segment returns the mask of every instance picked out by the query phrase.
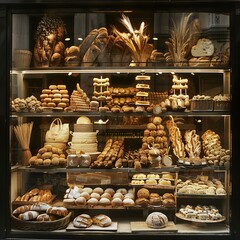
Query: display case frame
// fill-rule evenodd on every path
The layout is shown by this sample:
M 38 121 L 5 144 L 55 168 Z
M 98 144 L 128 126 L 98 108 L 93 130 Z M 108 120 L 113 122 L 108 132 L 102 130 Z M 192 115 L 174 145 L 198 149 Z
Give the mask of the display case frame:
M 3 17 L 1 22 L 7 30 L 1 40 L 7 47 L 2 50 L 5 61 L 1 60 L 1 66 L 5 66 L 1 74 L 3 85 L 1 89 L 1 103 L 3 111 L 3 117 L 1 117 L 1 132 L 5 133 L 1 135 L 1 139 L 4 143 L 8 137 L 9 115 L 8 102 L 9 97 L 8 95 L 10 86 L 8 84 L 9 79 L 10 59 L 9 53 L 12 51 L 8 40 L 11 39 L 11 24 L 7 26 L 6 21 L 11 23 L 11 14 L 17 12 L 38 12 L 37 5 L 43 10 L 47 7 L 54 9 L 54 4 L 50 1 L 43 2 L 39 3 L 35 2 L 36 5 L 20 1 L 8 2 L 3 5 Z M 151 238 L 176 239 L 189 239 L 196 237 L 203 239 L 232 239 L 238 239 L 240 234 L 237 221 L 239 213 L 239 208 L 237 200 L 239 196 L 238 186 L 239 178 L 237 169 L 240 165 L 237 161 L 232 161 L 231 173 L 233 186 L 231 200 L 231 206 L 232 210 L 230 224 L 230 234 L 220 233 L 211 233 L 207 232 L 202 234 L 193 234 L 189 233 L 177 234 L 144 234 L 138 235 L 124 233 L 122 234 L 115 233 L 107 236 L 109 238 L 118 239 L 124 237 L 133 239 L 151 237 Z M 236 64 L 240 62 L 237 53 L 237 43 L 239 46 L 239 36 L 237 36 L 237 24 L 240 20 L 237 11 L 237 4 L 233 2 L 222 1 L 222 6 L 217 6 L 217 10 L 222 11 L 226 11 L 230 13 L 231 27 L 230 31 L 231 37 L 231 68 L 232 96 L 232 106 L 237 105 L 237 97 L 239 90 L 238 76 L 240 71 Z M 138 2 L 138 7 L 134 7 L 135 1 L 124 1 L 119 7 L 119 3 L 111 1 L 107 1 L 100 3 L 97 1 L 91 1 L 80 4 L 76 1 L 72 1 L 67 4 L 61 1 L 59 5 L 61 10 L 65 6 L 69 12 L 73 6 L 80 8 L 84 7 L 89 8 L 97 6 L 99 9 L 115 7 L 120 9 L 124 7 L 135 9 L 139 9 L 142 7 L 153 8 L 149 1 L 144 1 Z M 9 207 L 10 203 L 9 195 L 8 191 L 4 191 L 4 205 L 1 205 L 1 208 L 7 217 L 1 217 L 1 230 L 3 237 L 16 239 L 21 238 L 36 238 L 35 233 L 22 231 L 20 232 L 14 232 L 10 231 Z M 216 2 L 210 1 L 198 1 L 194 4 L 187 1 L 173 1 L 170 3 L 167 1 L 150 2 L 156 6 L 180 11 L 186 8 L 192 10 L 199 8 L 204 11 L 210 9 L 205 5 L 208 3 L 211 10 L 216 11 Z M 106 235 L 91 233 L 78 233 L 48 232 L 42 233 L 37 233 L 40 238 L 49 238 L 49 234 L 56 239 L 75 239 L 82 237 L 89 239 L 96 237 L 104 239 Z M 232 148 L 232 159 L 238 159 L 238 149 L 239 141 L 238 137 L 239 123 L 239 118 L 237 109 L 231 108 L 231 123 L 233 131 L 232 136 L 233 141 Z M 10 170 L 7 174 L 4 169 L 9 169 L 9 165 L 8 161 L 4 161 L 1 165 L 1 173 L 4 177 L 1 186 L 10 186 Z M 8 146 L 1 146 L 2 158 L 8 160 Z M 13 3 L 18 4 L 13 6 Z

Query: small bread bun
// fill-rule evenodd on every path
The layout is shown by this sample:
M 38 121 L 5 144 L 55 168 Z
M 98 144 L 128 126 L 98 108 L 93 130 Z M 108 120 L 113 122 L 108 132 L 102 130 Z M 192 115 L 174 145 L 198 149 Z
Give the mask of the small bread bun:
M 69 103 L 69 99 L 67 98 L 62 98 L 62 102 L 67 103 Z
M 66 89 L 66 85 L 57 85 L 57 89 L 61 90 L 65 90 Z
M 83 188 L 83 192 L 88 192 L 86 193 L 91 194 L 93 192 L 92 188 L 88 187 L 84 187 L 86 188 Z
M 129 198 L 125 198 L 123 201 L 123 206 L 134 206 L 135 204 L 134 200 Z
M 86 202 L 86 198 L 85 198 L 81 196 L 82 197 L 78 197 L 75 201 L 75 204 L 79 206 L 85 206 L 87 201 Z
M 57 89 L 57 86 L 55 85 L 50 85 L 49 88 L 50 89 L 52 90 Z
M 62 89 L 58 91 L 62 94 L 68 94 L 68 90 L 66 89 L 62 90 Z
M 108 198 L 110 201 L 112 197 L 111 197 L 110 193 L 103 193 L 101 196 L 101 198 Z
M 61 98 L 63 96 L 59 93 L 55 93 L 54 96 L 54 98 Z
M 96 198 L 98 201 L 101 197 L 99 196 L 101 195 L 95 192 L 92 192 L 90 196 L 92 198 Z
M 106 188 L 104 192 L 107 193 L 109 193 L 112 197 L 115 193 L 115 190 L 112 188 Z
M 48 97 L 49 98 L 44 98 L 44 102 L 46 102 L 47 103 L 52 101 L 52 99 Z
M 60 93 L 59 92 L 59 90 L 58 89 L 54 89 L 53 91 L 52 89 L 52 94 Z
M 126 188 L 120 188 L 118 189 L 117 189 L 116 193 L 122 193 L 124 195 L 128 193 L 126 192 L 128 192 Z
M 90 196 L 88 192 L 83 192 L 79 195 L 85 198 L 87 201 L 90 197 Z
M 94 194 L 95 193 L 99 193 L 97 194 L 102 195 L 104 191 L 101 187 L 97 187 L 93 189 Z
M 107 198 L 101 198 L 99 201 L 99 205 L 103 206 L 107 206 L 111 204 L 111 201 Z
M 99 204 L 97 203 L 99 202 L 98 199 L 94 198 L 90 198 L 87 202 L 87 205 L 93 207 Z
M 149 200 L 145 198 L 141 197 L 143 198 L 137 198 L 136 200 L 136 204 L 142 206 L 148 206 L 149 204 Z
M 51 94 L 51 90 L 49 89 L 43 89 L 42 92 L 44 94 Z
M 138 190 L 137 195 L 138 198 L 149 198 L 150 194 L 149 190 L 145 188 L 142 188 Z
M 123 203 L 122 199 L 118 198 L 114 198 L 111 202 L 111 204 L 113 207 L 122 206 L 123 204 Z
M 61 102 L 57 104 L 57 107 L 65 108 L 67 105 L 66 103 Z
M 53 102 L 48 102 L 47 105 L 49 107 L 56 107 L 56 104 Z
M 115 193 L 113 196 L 113 200 L 115 198 L 119 198 L 123 200 L 124 198 L 123 194 L 121 193 Z
M 41 99 L 48 98 L 49 95 L 45 93 L 41 94 L 40 97 Z
M 61 98 L 53 98 L 52 102 L 53 101 L 55 103 L 60 103 L 61 102 Z

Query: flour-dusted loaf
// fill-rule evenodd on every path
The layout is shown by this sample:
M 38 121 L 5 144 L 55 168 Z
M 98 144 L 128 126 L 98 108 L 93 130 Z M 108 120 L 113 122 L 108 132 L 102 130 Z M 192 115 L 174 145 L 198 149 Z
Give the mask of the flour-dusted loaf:
M 168 223 L 168 219 L 166 215 L 160 212 L 151 212 L 153 213 L 149 214 L 146 220 L 146 223 L 148 227 L 153 228 L 160 228 L 164 227 Z
M 25 221 L 35 220 L 37 218 L 39 214 L 37 211 L 26 211 L 26 212 L 19 214 L 18 218 Z
M 86 228 L 91 226 L 93 222 L 92 218 L 87 214 L 82 214 L 78 215 L 78 216 L 74 218 L 73 222 L 73 226 L 79 228 Z
M 15 215 L 23 213 L 31 210 L 31 206 L 33 205 L 23 205 L 18 207 L 13 211 L 13 215 Z
M 106 227 L 110 226 L 112 223 L 112 222 L 111 218 L 106 215 L 103 214 L 99 214 L 93 217 L 93 224 L 98 225 L 96 226 Z
M 63 207 L 55 206 L 51 206 L 53 207 L 49 207 L 46 212 L 48 214 L 52 214 L 60 217 L 64 217 L 68 215 L 68 211 L 67 208 Z
M 38 216 L 36 219 L 36 221 L 44 222 L 43 221 L 45 222 L 48 221 L 53 221 L 57 219 L 56 216 L 47 214 L 48 213 L 43 213 L 39 215 Z

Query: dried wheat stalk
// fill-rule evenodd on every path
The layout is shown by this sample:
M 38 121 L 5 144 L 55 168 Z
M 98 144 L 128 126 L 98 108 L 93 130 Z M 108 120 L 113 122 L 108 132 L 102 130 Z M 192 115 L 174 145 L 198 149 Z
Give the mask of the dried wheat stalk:
M 20 124 L 14 127 L 14 131 L 17 139 L 23 151 L 22 162 L 23 165 L 28 165 L 28 161 L 32 155 L 30 149 L 29 150 L 31 134 L 33 125 L 33 122 L 29 123 L 26 123 Z
M 175 66 L 181 66 L 185 64 L 186 64 L 186 58 L 187 48 L 189 47 L 189 43 L 192 41 L 193 35 L 192 27 L 196 27 L 195 26 L 190 20 L 192 13 L 191 13 L 187 15 L 183 14 L 180 21 L 178 24 L 173 21 L 172 20 L 173 26 L 173 27 L 171 31 L 171 36 L 168 41 L 165 42 L 168 47 L 169 53 L 168 51 L 165 55 L 167 61 L 168 61 L 172 60 Z M 195 29 L 194 35 L 198 33 L 198 29 Z
M 123 33 L 119 32 L 115 26 L 112 26 L 113 32 L 116 36 L 120 38 L 128 47 L 132 55 L 132 58 L 135 63 L 146 63 L 151 54 L 153 50 L 153 45 L 148 43 L 150 37 L 145 34 L 145 30 L 146 26 L 144 22 L 143 21 L 140 25 L 139 30 L 134 30 L 134 29 L 129 18 L 123 14 L 121 19 L 120 20 L 121 23 L 125 26 L 128 31 L 128 33 L 123 32 Z

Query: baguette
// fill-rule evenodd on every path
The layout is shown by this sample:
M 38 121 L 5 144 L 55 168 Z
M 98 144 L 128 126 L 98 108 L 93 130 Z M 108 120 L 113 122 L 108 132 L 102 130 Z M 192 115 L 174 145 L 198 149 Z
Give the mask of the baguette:
M 13 211 L 14 216 L 15 215 L 23 213 L 31 210 L 31 206 L 33 205 L 23 205 L 21 206 L 20 206 Z

